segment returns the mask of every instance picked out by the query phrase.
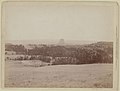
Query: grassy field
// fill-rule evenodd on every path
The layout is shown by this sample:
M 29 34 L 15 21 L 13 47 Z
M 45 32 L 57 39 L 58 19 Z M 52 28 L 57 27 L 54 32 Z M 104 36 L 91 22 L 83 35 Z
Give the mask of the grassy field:
M 68 88 L 66 87 L 73 88 L 110 88 L 112 87 L 113 75 L 113 65 L 111 64 L 93 64 L 75 65 L 54 65 L 50 66 L 38 67 L 26 66 L 22 64 L 18 61 L 6 61 L 5 66 L 5 87 L 42 87 L 44 88 L 49 87 L 53 87 Z

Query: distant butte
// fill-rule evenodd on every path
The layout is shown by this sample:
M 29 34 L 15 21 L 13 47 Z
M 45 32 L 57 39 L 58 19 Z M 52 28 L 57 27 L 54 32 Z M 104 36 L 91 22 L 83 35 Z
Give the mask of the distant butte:
M 64 39 L 60 39 L 58 43 L 60 45 L 64 45 L 65 43 Z

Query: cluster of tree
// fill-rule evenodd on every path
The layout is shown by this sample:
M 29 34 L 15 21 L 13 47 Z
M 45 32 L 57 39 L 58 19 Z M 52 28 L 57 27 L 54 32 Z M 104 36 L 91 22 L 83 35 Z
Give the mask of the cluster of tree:
M 55 57 L 54 61 L 55 60 L 54 62 L 53 60 L 53 65 L 68 64 L 78 64 L 79 61 L 81 61 L 77 59 L 72 57 Z
M 30 55 L 30 59 L 29 57 L 25 58 L 25 57 L 20 59 L 23 60 L 40 60 L 45 62 L 49 62 L 54 59 L 55 61 L 54 60 L 53 64 L 83 64 L 100 63 L 112 63 L 113 61 L 113 43 L 111 42 L 97 42 L 99 43 L 95 43 L 87 45 L 80 45 L 76 47 L 77 46 L 68 47 L 68 45 L 62 46 L 54 45 L 50 46 L 44 45 L 43 47 L 39 47 L 35 46 L 34 48 L 30 49 L 27 50 L 23 45 L 6 45 L 6 49 L 7 51 L 11 51 L 11 50 L 16 52 L 17 53 L 21 52 L 26 54 L 23 55 Z
M 65 57 L 70 55 L 68 54 L 72 52 L 71 51 L 63 46 L 46 46 L 39 48 L 40 47 L 36 47 L 32 49 L 28 49 L 28 55 L 41 55 L 46 56 L 59 57 Z
M 20 45 L 7 44 L 5 46 L 5 51 L 13 51 L 17 53 L 15 54 L 26 54 L 27 53 L 27 49 L 23 46 L 25 45 L 20 44 Z
M 20 56 L 15 58 L 14 60 L 40 60 L 44 62 L 50 63 L 51 59 L 51 57 L 48 57 L 40 55 L 27 55 L 21 56 L 20 54 Z

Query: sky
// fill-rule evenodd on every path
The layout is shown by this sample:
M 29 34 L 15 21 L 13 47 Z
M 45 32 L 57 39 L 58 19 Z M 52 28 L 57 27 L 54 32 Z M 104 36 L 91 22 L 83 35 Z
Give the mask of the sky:
M 114 26 L 114 8 L 113 6 L 109 6 L 99 5 L 98 6 L 94 5 L 82 5 L 82 4 L 78 2 L 74 3 L 69 3 L 57 2 L 59 3 L 51 2 L 47 3 L 41 2 L 28 3 L 24 2 L 7 2 L 3 4 L 3 17 L 4 25 L 3 25 L 5 32 L 6 36 L 6 40 L 32 40 L 51 39 L 62 39 L 60 38 L 67 40 L 83 40 L 92 41 L 96 40 L 105 41 L 113 41 L 113 36 L 115 27 Z

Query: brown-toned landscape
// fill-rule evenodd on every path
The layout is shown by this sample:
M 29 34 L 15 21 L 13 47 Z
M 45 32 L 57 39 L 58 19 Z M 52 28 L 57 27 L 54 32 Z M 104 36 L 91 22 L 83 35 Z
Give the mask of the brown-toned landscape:
M 68 87 L 71 88 L 112 88 L 113 78 L 113 72 L 112 74 L 113 69 L 113 65 L 111 64 L 94 64 L 76 65 L 57 65 L 41 67 L 35 67 L 25 66 L 19 62 L 15 62 L 15 61 L 13 62 L 7 62 L 6 65 L 5 85 L 5 87 L 30 87 L 34 88 L 35 87 L 46 88 L 50 87 L 51 88 L 57 88 L 55 87 L 64 88 Z
M 117 14 L 118 9 L 117 3 L 113 2 L 109 3 L 105 2 L 75 2 L 71 1 L 67 2 L 61 1 L 49 2 L 44 1 L 40 2 L 39 1 L 35 2 L 31 2 L 27 1 L 23 2 L 16 1 L 12 2 L 10 1 L 8 2 L 4 2 L 2 6 L 2 30 L 5 36 L 4 42 L 5 42 L 5 74 L 4 84 L 5 88 L 113 88 L 113 66 L 114 68 L 113 61 L 113 50 L 115 53 L 115 44 L 117 36 L 116 26 L 118 18 L 116 14 Z
M 56 45 L 30 44 L 29 45 L 28 50 L 24 45 L 14 44 L 6 44 L 6 49 L 5 56 L 6 54 L 5 63 L 5 87 L 35 87 L 48 88 L 46 87 L 55 88 L 53 87 L 60 88 L 112 88 L 113 82 L 113 65 L 112 46 L 112 42 L 99 42 L 95 43 L 82 45 L 71 45 L 61 44 L 61 43 Z

